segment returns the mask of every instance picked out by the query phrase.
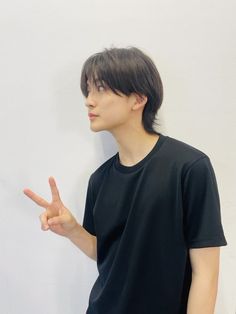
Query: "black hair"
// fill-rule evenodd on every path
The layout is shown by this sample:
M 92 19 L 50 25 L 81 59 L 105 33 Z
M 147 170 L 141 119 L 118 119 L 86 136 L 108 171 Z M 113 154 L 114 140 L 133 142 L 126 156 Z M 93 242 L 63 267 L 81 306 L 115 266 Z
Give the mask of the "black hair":
M 89 57 L 85 62 L 82 69 L 81 76 L 80 85 L 82 93 L 86 98 L 88 95 L 88 91 L 87 80 L 96 86 L 97 86 L 97 82 L 105 87 L 108 86 L 115 94 L 120 95 L 119 92 L 120 92 L 128 96 L 132 93 L 135 93 L 141 96 L 143 95 L 147 96 L 147 102 L 145 105 L 142 115 L 142 123 L 145 130 L 151 134 L 160 134 L 152 127 L 155 123 L 156 115 L 163 101 L 163 85 L 158 71 L 154 63 L 149 56 L 136 47 L 120 48 L 108 48 L 110 49 L 105 48 L 102 52 L 96 53 Z

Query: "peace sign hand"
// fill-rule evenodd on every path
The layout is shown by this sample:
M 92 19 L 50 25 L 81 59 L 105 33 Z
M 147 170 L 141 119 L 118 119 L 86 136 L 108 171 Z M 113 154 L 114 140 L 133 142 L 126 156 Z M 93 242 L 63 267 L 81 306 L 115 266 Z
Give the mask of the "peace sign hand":
M 40 215 L 41 225 L 42 230 L 47 230 L 49 229 L 54 232 L 62 236 L 68 237 L 73 231 L 77 226 L 78 224 L 75 218 L 67 208 L 65 207 L 60 198 L 59 192 L 54 178 L 49 176 L 49 182 L 51 190 L 52 196 L 52 201 L 53 202 L 49 203 L 41 197 L 39 196 L 29 189 L 23 189 L 24 194 L 30 198 L 36 203 L 40 206 L 45 208 L 45 211 Z

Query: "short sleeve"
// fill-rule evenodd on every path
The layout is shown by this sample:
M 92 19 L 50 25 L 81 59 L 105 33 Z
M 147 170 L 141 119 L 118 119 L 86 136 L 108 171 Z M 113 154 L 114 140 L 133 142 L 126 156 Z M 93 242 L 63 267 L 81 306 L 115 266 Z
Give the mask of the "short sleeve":
M 94 223 L 93 212 L 94 203 L 92 185 L 92 178 L 90 175 L 90 177 L 87 188 L 87 193 L 86 197 L 85 208 L 82 226 L 90 233 L 95 236 L 96 235 Z
M 221 215 L 220 202 L 216 178 L 212 165 L 208 156 L 204 156 L 193 163 L 187 170 L 184 177 L 183 192 L 183 207 L 184 231 L 186 243 L 189 248 L 214 247 L 217 246 L 223 246 L 227 245 L 221 221 Z

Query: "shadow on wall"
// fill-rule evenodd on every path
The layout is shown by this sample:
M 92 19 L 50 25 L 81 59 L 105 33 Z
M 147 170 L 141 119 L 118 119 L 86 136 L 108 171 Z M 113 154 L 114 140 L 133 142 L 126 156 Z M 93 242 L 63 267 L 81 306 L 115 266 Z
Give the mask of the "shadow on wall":
M 96 157 L 96 161 L 100 162 L 99 163 L 99 164 L 104 162 L 115 154 L 117 153 L 118 149 L 117 144 L 114 138 L 110 133 L 106 131 L 101 131 L 103 132 L 99 132 L 99 141 L 95 140 L 95 150 L 101 153 L 97 156 Z

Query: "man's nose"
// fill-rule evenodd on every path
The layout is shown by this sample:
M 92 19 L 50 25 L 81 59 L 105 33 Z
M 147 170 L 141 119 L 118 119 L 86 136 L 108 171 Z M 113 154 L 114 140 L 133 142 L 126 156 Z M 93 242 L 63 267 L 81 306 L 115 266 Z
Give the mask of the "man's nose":
M 85 100 L 85 104 L 88 108 L 92 106 L 92 107 L 95 106 L 95 101 L 91 94 L 92 93 L 88 93 L 88 95 Z

